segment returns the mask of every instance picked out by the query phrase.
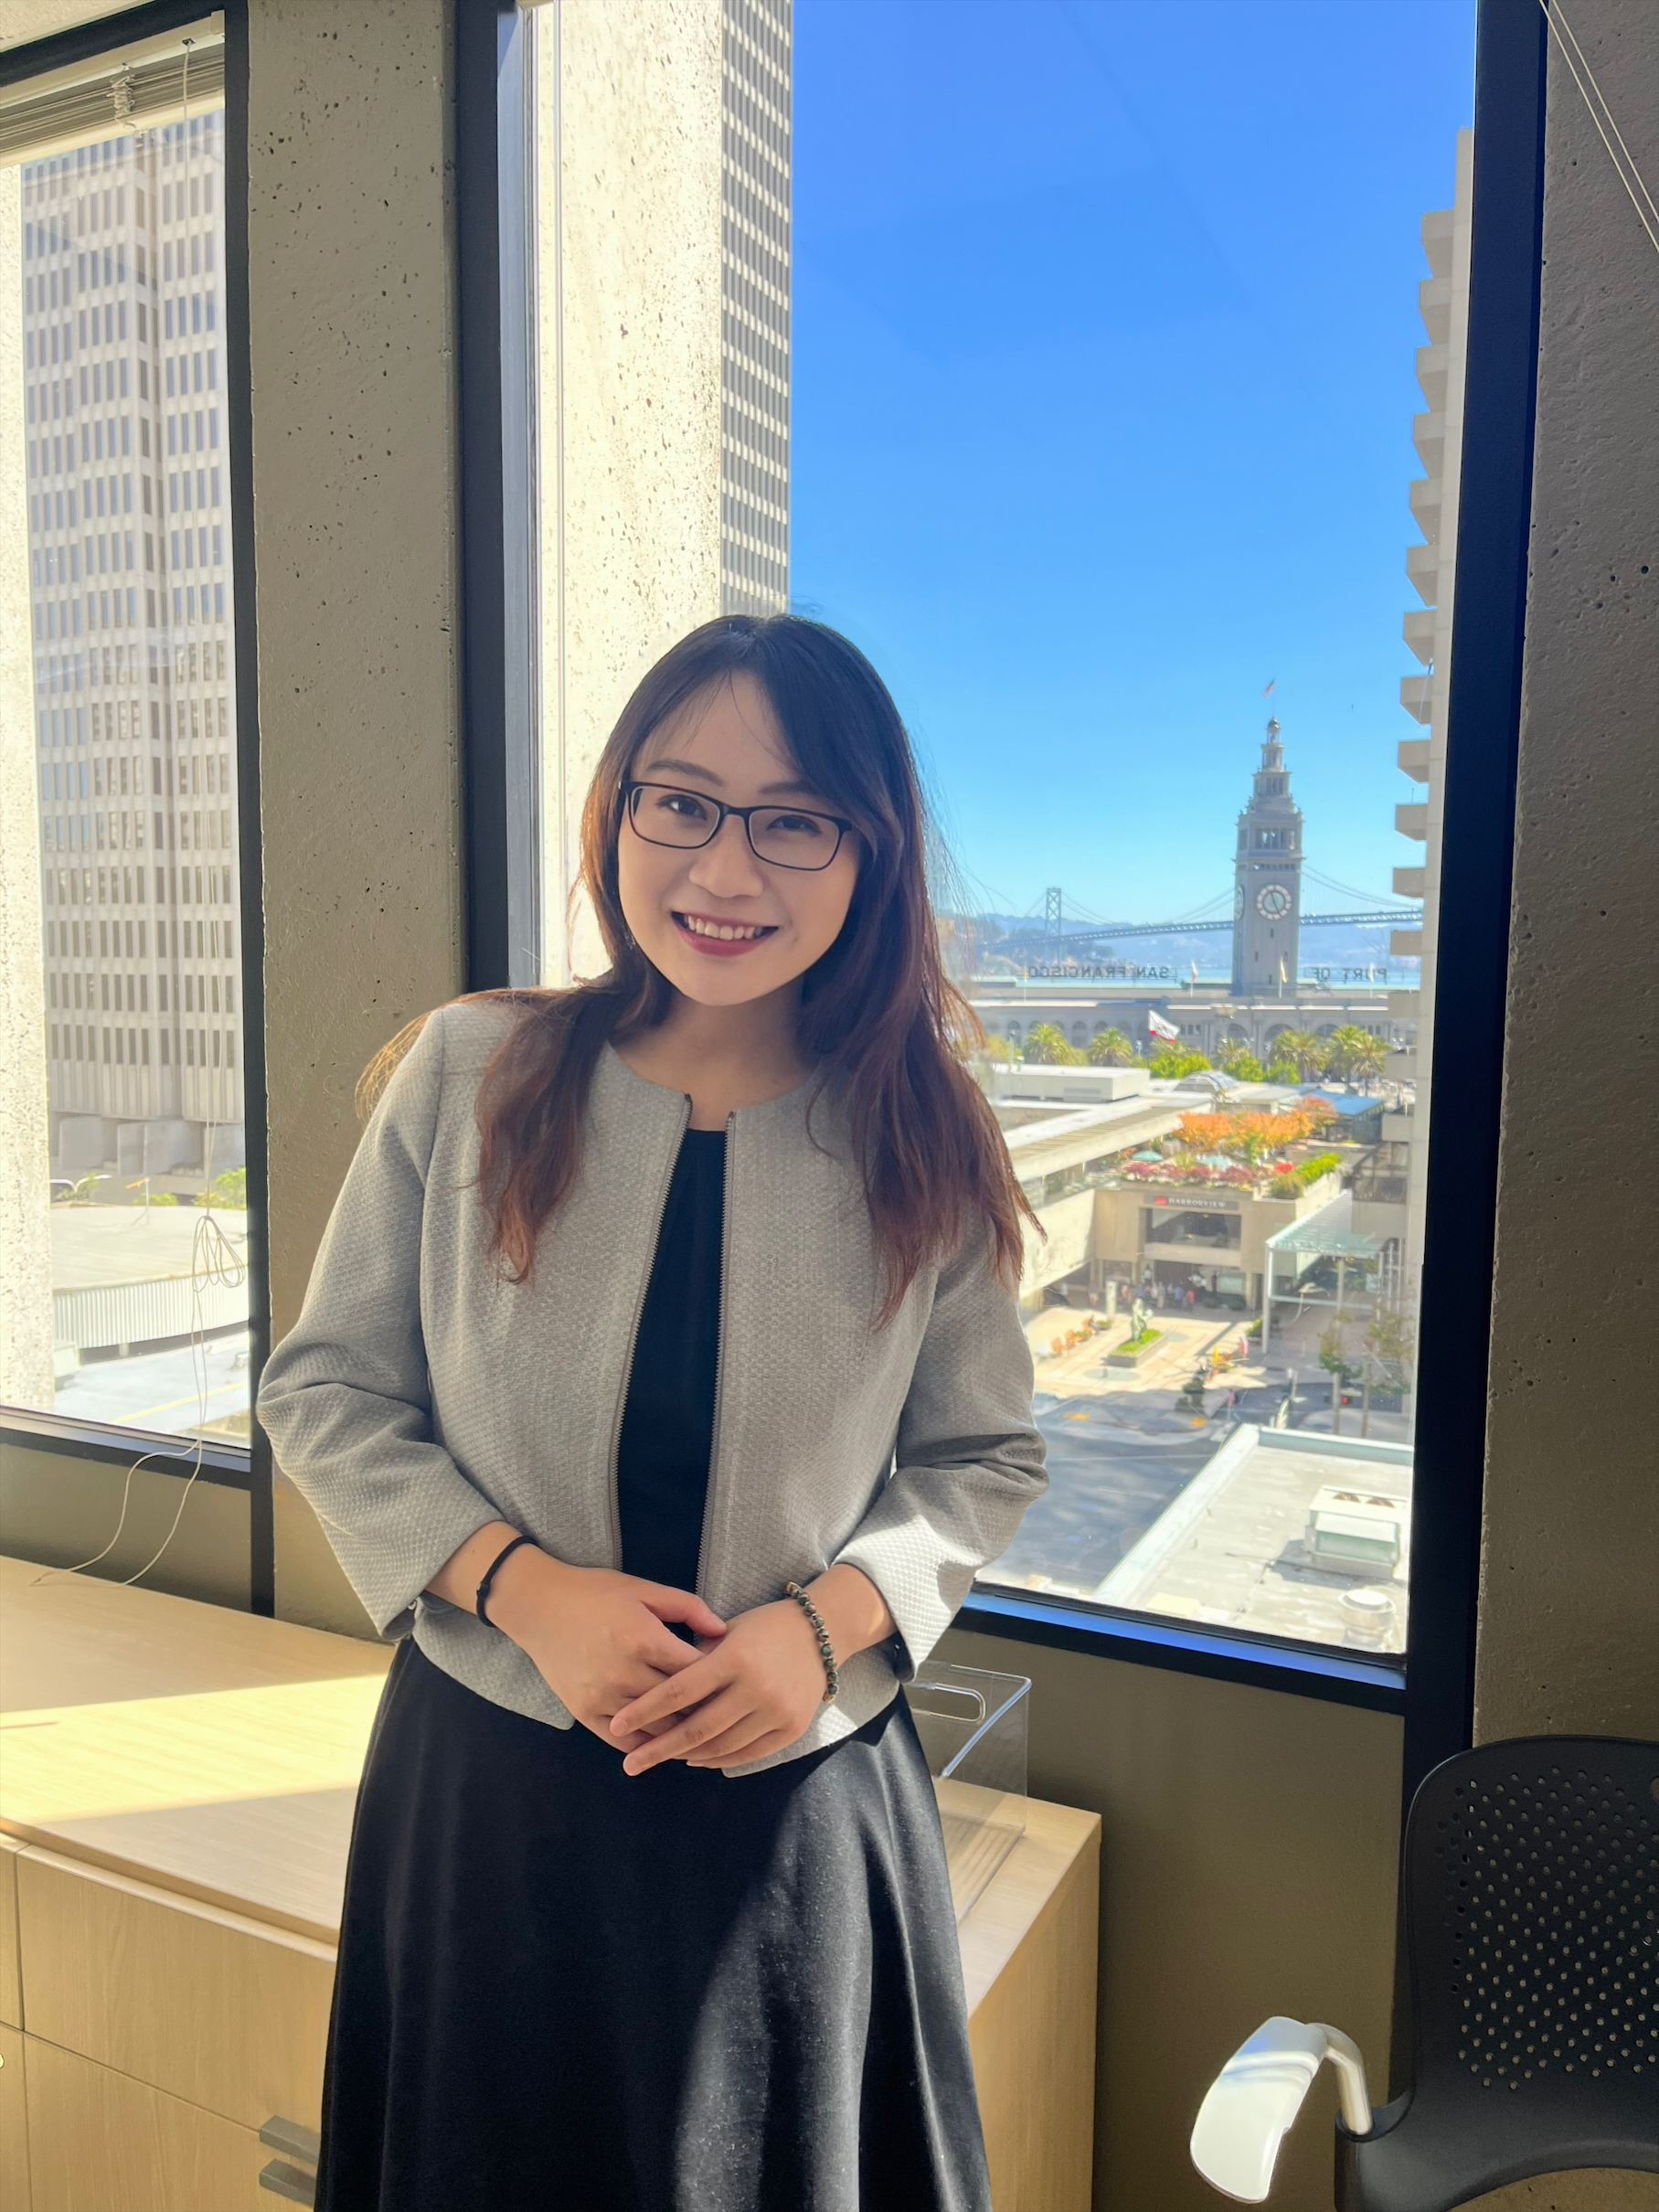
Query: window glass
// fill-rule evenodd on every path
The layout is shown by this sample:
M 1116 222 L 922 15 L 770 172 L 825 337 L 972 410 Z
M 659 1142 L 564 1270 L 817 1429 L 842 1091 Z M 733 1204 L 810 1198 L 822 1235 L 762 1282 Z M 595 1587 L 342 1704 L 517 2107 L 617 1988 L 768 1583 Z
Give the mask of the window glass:
M 29 144 L 29 88 L 15 87 L 0 117 L 0 230 L 10 423 L 4 430 L 6 629 L 28 646 L 6 669 L 8 718 L 26 734 L 34 801 L 5 827 L 7 962 L 27 977 L 38 1016 L 20 1026 L 4 1075 L 8 1178 L 21 1193 L 20 1263 L 5 1269 L 6 1401 L 34 1410 L 157 1431 L 244 1441 L 250 1430 L 240 908 L 224 320 L 224 113 L 220 49 L 200 37 L 188 54 L 147 52 L 113 104 L 108 85 L 48 101 L 51 138 Z
M 676 635 L 718 611 L 795 607 L 850 633 L 889 680 L 920 747 L 965 886 L 939 913 L 949 964 L 988 1033 L 975 1061 L 1037 1218 L 1021 1291 L 1053 1481 L 987 1585 L 1173 1621 L 1389 1654 L 1404 1650 L 1428 1084 L 1419 1053 L 1432 1011 L 1472 182 L 1473 0 L 1384 0 L 1364 8 L 1037 0 L 1011 14 L 980 0 L 731 0 L 663 21 L 569 0 L 531 18 L 527 73 L 538 431 L 540 755 L 548 978 L 591 970 L 596 947 L 565 915 L 580 802 L 599 746 L 637 675 Z

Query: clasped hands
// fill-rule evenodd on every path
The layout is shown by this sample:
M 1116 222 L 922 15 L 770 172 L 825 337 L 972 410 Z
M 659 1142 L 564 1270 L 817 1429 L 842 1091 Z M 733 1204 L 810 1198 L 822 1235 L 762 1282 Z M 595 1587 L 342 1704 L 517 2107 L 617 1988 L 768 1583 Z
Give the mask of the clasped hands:
M 720 1768 L 766 1758 L 803 1736 L 823 1702 L 825 1679 L 813 1629 L 797 1603 L 787 1599 L 756 1607 L 725 1622 L 696 1595 L 608 1569 L 573 1568 L 527 1547 L 506 1562 L 491 1600 L 491 1618 L 520 1644 L 577 1721 L 624 1753 L 624 1771 L 634 1776 L 673 1759 L 697 1768 Z M 856 1568 L 834 1567 L 812 1587 L 841 1659 L 892 1632 L 892 1619 L 874 1586 Z M 670 1622 L 691 1630 L 694 1644 L 670 1633 Z

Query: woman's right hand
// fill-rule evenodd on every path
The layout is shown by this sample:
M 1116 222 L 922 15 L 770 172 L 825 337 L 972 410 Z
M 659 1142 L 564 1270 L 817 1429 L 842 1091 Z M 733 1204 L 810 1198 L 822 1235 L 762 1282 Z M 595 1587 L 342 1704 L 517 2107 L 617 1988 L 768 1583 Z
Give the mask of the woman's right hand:
M 684 1623 L 707 1645 L 725 1635 L 726 1624 L 696 1595 L 610 1569 L 573 1568 L 527 1544 L 511 1555 L 495 1579 L 487 1603 L 490 1621 L 523 1648 L 555 1694 L 580 1723 L 622 1753 L 652 1739 L 644 1731 L 619 1739 L 609 1728 L 612 1716 L 635 1697 L 699 1658 L 699 1647 L 671 1633 L 666 1622 Z

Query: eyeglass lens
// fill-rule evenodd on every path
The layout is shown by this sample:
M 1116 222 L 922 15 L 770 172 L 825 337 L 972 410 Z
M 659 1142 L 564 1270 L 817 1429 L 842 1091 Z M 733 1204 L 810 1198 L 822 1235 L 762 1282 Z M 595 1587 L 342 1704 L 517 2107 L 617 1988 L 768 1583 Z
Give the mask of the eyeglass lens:
M 760 859 L 788 867 L 815 871 L 830 865 L 842 838 L 839 825 L 831 818 L 793 808 L 777 807 L 750 811 L 747 824 L 751 847 Z M 687 849 L 710 843 L 721 822 L 720 807 L 704 794 L 668 786 L 636 784 L 631 793 L 633 826 L 646 841 Z

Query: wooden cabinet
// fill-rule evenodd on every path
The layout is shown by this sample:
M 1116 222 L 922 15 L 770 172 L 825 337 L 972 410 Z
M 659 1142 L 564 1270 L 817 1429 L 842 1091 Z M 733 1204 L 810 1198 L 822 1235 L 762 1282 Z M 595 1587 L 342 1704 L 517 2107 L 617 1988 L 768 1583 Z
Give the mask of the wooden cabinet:
M 335 1957 L 329 1947 L 58 1856 L 30 1848 L 17 1861 L 18 1917 L 25 1971 L 24 1999 L 29 2033 L 255 2131 L 275 2115 L 315 2130 L 320 2124 L 322 2073 Z
M 0 2025 L 0 2212 L 28 2212 L 30 2190 L 23 2036 L 16 2027 Z
M 389 1653 L 382 1647 L 78 1577 L 38 1579 L 39 1570 L 0 1557 L 0 1670 L 7 1705 L 0 1807 L 0 2212 L 261 2212 L 305 2192 L 320 2116 L 322 2068 L 355 1788 Z M 1095 1816 L 1028 1800 L 1023 1834 L 961 1927 L 972 2041 L 997 2212 L 1085 2212 L 1090 2201 L 1100 1823 Z
M 261 2189 L 258 2175 L 270 2155 L 255 2132 L 41 2039 L 25 2037 L 23 2070 L 27 2084 L 28 2144 L 32 2153 L 30 2212 L 271 2212 L 276 2200 Z

